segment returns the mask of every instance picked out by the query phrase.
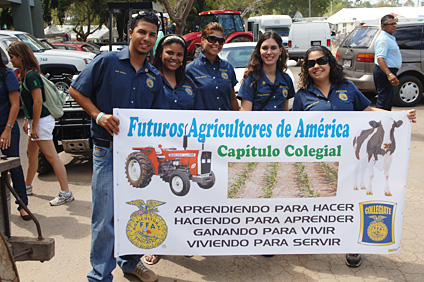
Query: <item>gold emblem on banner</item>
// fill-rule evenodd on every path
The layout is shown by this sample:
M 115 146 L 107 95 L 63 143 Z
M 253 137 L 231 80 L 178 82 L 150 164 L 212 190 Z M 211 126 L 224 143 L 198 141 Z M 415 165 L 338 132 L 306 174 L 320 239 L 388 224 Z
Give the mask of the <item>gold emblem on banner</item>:
M 167 234 L 167 225 L 163 218 L 157 214 L 158 211 L 157 206 L 165 204 L 166 203 L 154 200 L 148 200 L 145 205 L 144 200 L 127 201 L 127 204 L 138 206 L 139 210 L 132 213 L 126 227 L 126 233 L 128 238 L 131 243 L 139 248 L 146 249 L 151 249 L 160 246 L 166 238 Z

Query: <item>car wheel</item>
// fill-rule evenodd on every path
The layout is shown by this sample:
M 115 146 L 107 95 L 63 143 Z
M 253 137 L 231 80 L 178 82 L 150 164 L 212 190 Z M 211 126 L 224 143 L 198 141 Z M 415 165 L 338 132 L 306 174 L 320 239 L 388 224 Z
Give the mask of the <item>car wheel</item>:
M 72 82 L 72 79 L 68 76 L 70 75 L 67 75 L 59 77 L 54 77 L 50 79 L 55 85 L 58 89 L 59 90 L 63 91 L 64 93 L 68 95 L 69 93 L 69 88 Z
M 393 104 L 397 106 L 402 106 L 407 107 L 414 106 L 420 102 L 422 98 L 423 92 L 423 84 L 419 79 L 414 76 L 407 75 L 403 76 L 399 79 L 399 84 L 394 89 Z

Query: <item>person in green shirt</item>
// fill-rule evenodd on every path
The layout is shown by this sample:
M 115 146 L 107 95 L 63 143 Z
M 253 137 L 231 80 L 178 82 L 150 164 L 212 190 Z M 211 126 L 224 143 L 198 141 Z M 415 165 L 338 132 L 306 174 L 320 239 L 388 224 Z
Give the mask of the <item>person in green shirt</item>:
M 47 108 L 43 106 L 43 100 L 45 100 L 44 87 L 41 78 L 41 71 L 38 62 L 29 46 L 23 42 L 18 41 L 12 43 L 8 49 L 10 60 L 13 66 L 20 69 L 20 77 L 21 84 L 20 96 L 25 114 L 23 129 L 28 136 L 27 148 L 28 164 L 26 179 L 25 181 L 27 190 L 27 194 L 32 194 L 32 183 L 38 167 L 38 155 L 40 150 L 52 166 L 60 185 L 59 195 L 50 201 L 50 205 L 55 206 L 61 205 L 74 200 L 73 195 L 68 186 L 67 173 L 64 165 L 58 155 L 53 142 L 53 137 L 52 133 L 55 125 L 55 120 L 50 114 Z M 25 87 L 21 86 L 25 84 Z

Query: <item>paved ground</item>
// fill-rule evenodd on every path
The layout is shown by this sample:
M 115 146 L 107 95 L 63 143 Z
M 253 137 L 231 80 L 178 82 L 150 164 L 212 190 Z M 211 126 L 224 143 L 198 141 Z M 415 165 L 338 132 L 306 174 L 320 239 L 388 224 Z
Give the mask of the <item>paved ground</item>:
M 423 240 L 424 226 L 423 222 L 424 202 L 422 191 L 423 180 L 422 171 L 424 164 L 424 103 L 417 107 L 419 123 L 413 125 L 412 139 L 401 249 L 398 253 L 391 255 L 366 255 L 362 266 L 354 270 L 344 265 L 344 255 L 281 255 L 268 258 L 262 256 L 188 257 L 166 256 L 151 268 L 158 274 L 160 282 L 203 281 L 359 281 L 424 281 L 424 244 Z M 90 184 L 92 168 L 88 158 L 71 156 L 60 154 L 66 165 L 70 187 L 76 200 L 69 204 L 57 207 L 50 207 L 48 201 L 58 193 L 59 187 L 54 174 L 36 177 L 34 184 L 34 195 L 29 198 L 29 207 L 40 221 L 44 237 L 54 238 L 56 243 L 56 253 L 52 260 L 44 263 L 30 261 L 16 262 L 22 282 L 47 282 L 54 281 L 73 282 L 86 281 L 86 274 L 91 268 L 89 261 L 90 236 L 91 194 Z M 12 209 L 12 235 L 36 236 L 36 229 L 33 223 L 23 221 L 16 210 Z M 139 281 L 128 275 L 124 276 L 119 268 L 114 271 L 115 281 Z M 25 170 L 26 166 L 25 150 L 21 149 L 22 162 Z
M 422 188 L 422 171 L 424 156 L 424 105 L 417 107 L 419 123 L 413 126 L 412 140 L 401 251 L 392 255 L 367 255 L 361 268 L 351 269 L 345 266 L 343 255 L 282 255 L 269 258 L 259 256 L 189 257 L 165 256 L 152 268 L 159 276 L 159 281 L 165 282 L 196 281 L 358 281 L 423 281 L 424 267 L 424 242 L 422 241 L 424 229 L 422 215 L 424 211 Z M 86 281 L 85 275 L 90 269 L 89 261 L 91 196 L 90 182 L 91 178 L 91 164 L 88 158 L 74 158 L 61 153 L 61 158 L 66 164 L 71 189 L 77 199 L 70 204 L 58 207 L 50 207 L 48 202 L 59 190 L 54 174 L 43 176 L 37 176 L 34 185 L 34 195 L 30 197 L 30 207 L 41 223 L 44 237 L 54 237 L 56 244 L 56 253 L 52 260 L 44 263 L 28 261 L 17 263 L 20 276 L 23 282 L 35 281 L 39 282 L 52 281 Z M 22 221 L 17 211 L 12 210 L 12 235 L 37 236 L 34 223 Z M 117 268 L 114 272 L 115 281 L 137 281 L 131 276 L 125 275 Z M 23 164 L 26 168 L 26 161 L 23 157 Z

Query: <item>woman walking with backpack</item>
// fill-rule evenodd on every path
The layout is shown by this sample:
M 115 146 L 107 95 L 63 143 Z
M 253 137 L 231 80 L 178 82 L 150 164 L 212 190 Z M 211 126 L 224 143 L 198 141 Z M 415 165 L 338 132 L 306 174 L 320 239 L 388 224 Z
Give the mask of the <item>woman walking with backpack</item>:
M 32 183 L 38 167 L 38 155 L 40 150 L 52 166 L 60 185 L 59 195 L 49 202 L 53 206 L 61 205 L 74 200 L 71 190 L 69 192 L 66 170 L 56 151 L 52 134 L 55 124 L 55 120 L 50 114 L 47 108 L 43 104 L 43 100 L 45 100 L 44 87 L 41 77 L 41 71 L 38 62 L 29 46 L 23 42 L 13 42 L 8 49 L 10 60 L 13 66 L 20 69 L 20 81 L 25 87 L 21 87 L 20 95 L 25 115 L 23 127 L 24 132 L 28 135 L 27 149 L 28 165 L 26 180 L 26 184 L 27 194 L 32 194 Z

